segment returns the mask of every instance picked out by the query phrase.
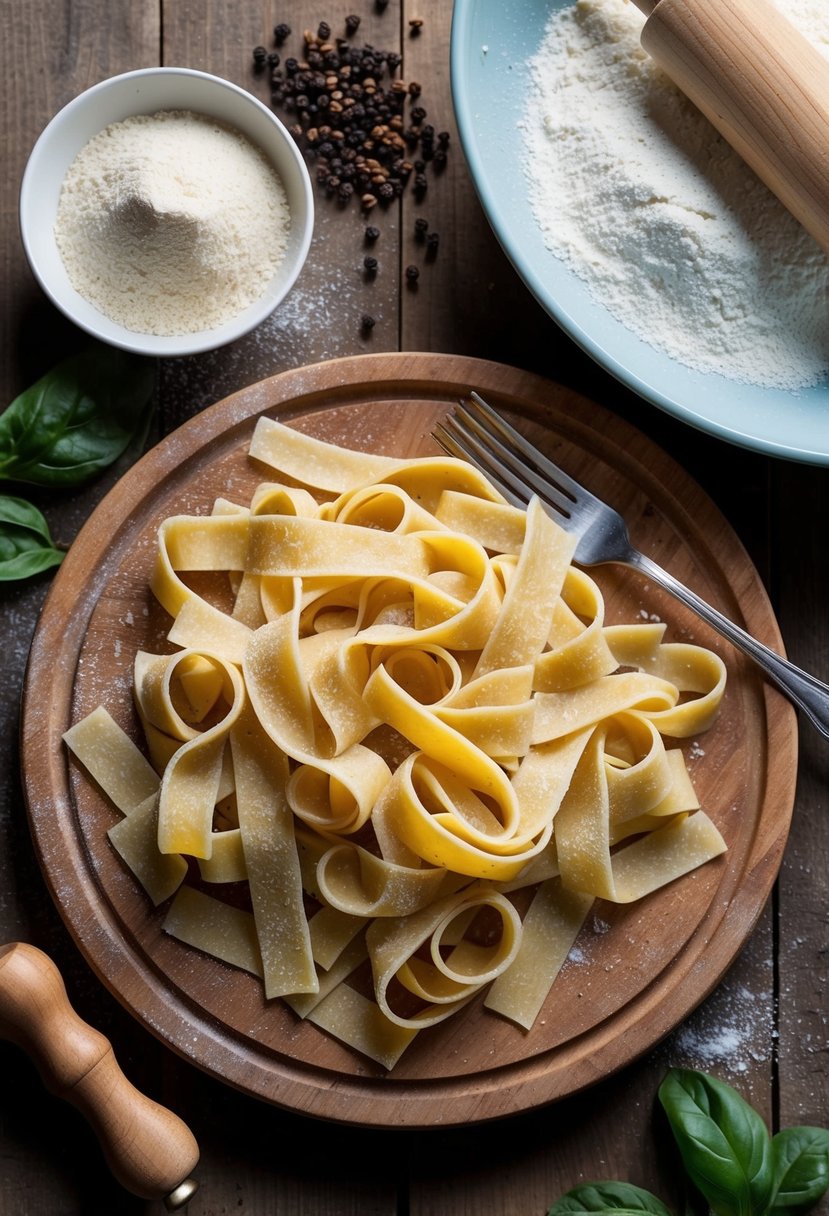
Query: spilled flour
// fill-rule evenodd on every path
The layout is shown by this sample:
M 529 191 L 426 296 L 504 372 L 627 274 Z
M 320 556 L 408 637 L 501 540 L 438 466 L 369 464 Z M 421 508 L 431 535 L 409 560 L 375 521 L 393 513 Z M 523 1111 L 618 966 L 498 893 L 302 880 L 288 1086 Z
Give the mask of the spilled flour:
M 629 0 L 577 0 L 576 5 L 554 12 L 530 68 L 532 84 L 522 124 L 526 167 L 534 213 L 547 246 L 587 283 L 593 297 L 643 340 L 689 367 L 768 388 L 797 389 L 820 382 L 829 368 L 829 259 L 707 121 L 642 50 L 639 40 L 644 18 Z M 787 17 L 829 58 L 829 5 L 823 0 L 787 0 Z

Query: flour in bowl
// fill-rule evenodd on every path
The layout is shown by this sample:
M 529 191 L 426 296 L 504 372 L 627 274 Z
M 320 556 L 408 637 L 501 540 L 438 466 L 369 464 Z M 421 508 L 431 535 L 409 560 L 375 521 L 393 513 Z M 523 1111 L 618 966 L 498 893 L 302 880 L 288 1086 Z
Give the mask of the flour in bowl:
M 689 367 L 767 388 L 798 389 L 820 382 L 829 370 L 829 262 L 820 248 L 639 45 L 644 16 L 627 0 L 578 0 L 575 5 L 553 13 L 530 68 L 531 88 L 522 127 L 532 207 L 547 247 L 586 282 L 594 299 L 645 341 Z M 786 15 L 829 58 L 829 7 L 824 0 L 787 0 Z
M 111 124 L 80 151 L 63 181 L 55 229 L 56 241 L 70 279 L 77 291 L 112 320 L 132 331 L 161 335 L 192 333 L 224 324 L 261 297 L 286 251 L 290 217 L 283 184 L 265 156 L 241 133 L 210 118 L 187 111 L 164 111 Z

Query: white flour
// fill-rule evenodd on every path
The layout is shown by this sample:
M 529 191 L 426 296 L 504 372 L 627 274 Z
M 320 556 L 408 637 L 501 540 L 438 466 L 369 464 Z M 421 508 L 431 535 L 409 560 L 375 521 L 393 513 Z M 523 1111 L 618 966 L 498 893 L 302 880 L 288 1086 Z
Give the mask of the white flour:
M 196 332 L 226 322 L 260 297 L 285 252 L 290 217 L 282 183 L 264 155 L 237 131 L 187 111 L 167 111 L 149 116 L 137 116 L 109 126 L 83 148 L 65 175 L 54 234 L 69 277 L 78 292 L 113 320 L 131 330 L 166 336 Z
M 530 65 L 532 85 L 522 126 L 533 210 L 547 246 L 587 283 L 595 300 L 644 340 L 689 367 L 766 387 L 794 389 L 819 382 L 829 369 L 829 259 L 639 46 L 643 16 L 628 0 L 580 0 L 551 16 L 542 44 Z M 787 0 L 786 12 L 792 22 L 829 58 L 829 4 L 824 0 Z

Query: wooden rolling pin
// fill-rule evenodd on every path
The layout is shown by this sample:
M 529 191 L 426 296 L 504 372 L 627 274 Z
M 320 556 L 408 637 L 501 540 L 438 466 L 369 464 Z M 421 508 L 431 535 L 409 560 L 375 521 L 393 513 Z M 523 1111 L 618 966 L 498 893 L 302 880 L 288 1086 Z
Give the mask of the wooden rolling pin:
M 643 47 L 693 102 L 823 248 L 829 253 L 829 63 L 769 0 L 633 0 L 646 19 L 641 38 Z
M 109 1041 L 80 1018 L 72 1007 L 58 970 L 46 954 L 25 942 L 0 946 L 0 1037 L 14 1042 L 34 1058 L 47 1089 L 77 1106 L 95 1129 L 112 1172 L 125 1188 L 145 1199 L 162 1199 L 170 1212 L 183 1207 L 198 1187 L 190 1175 L 199 1158 L 198 1145 L 188 1128 L 177 1116 L 136 1090 L 119 1068 Z

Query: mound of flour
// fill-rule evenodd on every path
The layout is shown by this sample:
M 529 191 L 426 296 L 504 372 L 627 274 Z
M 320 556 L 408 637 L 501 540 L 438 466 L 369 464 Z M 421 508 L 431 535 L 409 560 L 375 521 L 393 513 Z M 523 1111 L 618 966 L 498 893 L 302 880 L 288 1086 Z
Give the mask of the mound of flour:
M 796 389 L 821 381 L 829 369 L 829 259 L 709 123 L 640 48 L 642 15 L 629 0 L 577 0 L 576 5 L 553 13 L 530 69 L 532 84 L 522 125 L 526 168 L 533 209 L 547 246 L 587 283 L 593 297 L 638 336 L 689 367 L 765 387 Z M 823 0 L 787 0 L 786 12 L 792 22 L 829 58 L 829 5 Z
M 161 335 L 189 334 L 225 323 L 260 297 L 286 252 L 290 217 L 284 186 L 269 162 L 241 133 L 201 114 L 170 110 L 113 123 L 83 147 L 65 175 L 55 225 L 56 243 L 75 290 L 109 317 L 131 330 Z

